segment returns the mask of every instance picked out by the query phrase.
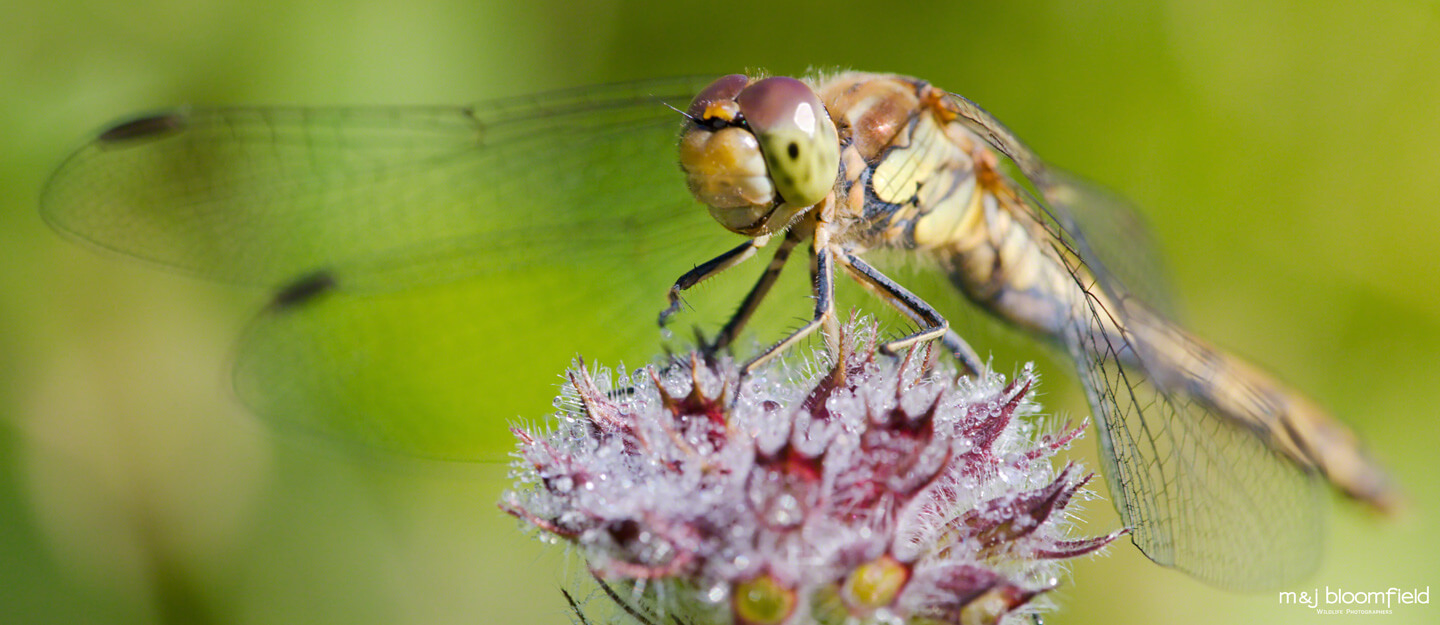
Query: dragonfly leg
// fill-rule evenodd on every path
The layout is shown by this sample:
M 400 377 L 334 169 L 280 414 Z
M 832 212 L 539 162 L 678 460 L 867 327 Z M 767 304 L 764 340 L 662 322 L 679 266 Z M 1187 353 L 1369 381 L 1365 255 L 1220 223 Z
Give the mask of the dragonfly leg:
M 680 310 L 682 292 L 754 256 L 757 250 L 769 242 L 769 234 L 754 238 L 695 267 L 678 278 L 667 293 L 668 305 L 659 315 L 658 323 L 662 327 L 666 326 L 670 318 Z
M 730 319 L 707 348 L 707 352 L 711 354 L 717 353 L 727 347 L 741 331 L 774 284 L 793 250 L 801 240 L 798 236 L 788 235 L 778 248 L 770 263 Z
M 977 352 L 961 337 L 953 329 L 947 329 L 946 333 L 940 339 L 943 346 L 947 348 L 966 370 L 968 376 L 979 376 L 983 364 Z
M 974 349 L 957 334 L 949 329 L 948 321 L 926 302 L 886 276 L 854 254 L 846 253 L 842 256 L 844 266 L 855 279 L 920 326 L 919 330 L 907 336 L 881 345 L 881 352 L 893 355 L 918 343 L 938 339 L 960 362 L 970 375 L 978 375 L 983 365 Z
M 827 323 L 833 325 L 834 321 L 833 264 L 833 253 L 827 246 L 812 250 L 811 272 L 814 282 L 815 308 L 810 321 L 787 337 L 769 348 L 746 364 L 742 370 L 742 375 L 747 376 L 759 367 L 775 357 L 823 326 L 827 326 L 827 341 L 833 341 L 837 338 L 832 336 Z M 832 351 L 838 347 L 832 344 Z

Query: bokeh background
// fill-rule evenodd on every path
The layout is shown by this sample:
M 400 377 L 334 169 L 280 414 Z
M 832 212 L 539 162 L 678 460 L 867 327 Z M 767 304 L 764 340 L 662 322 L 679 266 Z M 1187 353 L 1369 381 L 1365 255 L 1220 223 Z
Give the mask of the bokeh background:
M 44 178 L 91 130 L 125 113 L 185 103 L 397 104 L 454 103 L 561 87 L 674 74 L 843 67 L 914 74 L 968 96 L 996 114 L 1050 160 L 1118 189 L 1141 204 L 1163 244 L 1190 327 L 1274 370 L 1349 420 L 1392 468 L 1412 498 L 1408 515 L 1385 522 L 1344 501 L 1332 502 L 1324 566 L 1304 588 L 1424 588 L 1440 582 L 1437 457 L 1440 426 L 1440 10 L 1435 2 L 1237 0 L 830 3 L 791 7 L 744 0 L 729 3 L 387 0 L 295 2 L 18 0 L 0 24 L 0 411 L 0 623 L 569 623 L 558 589 L 580 570 L 560 549 L 525 538 L 496 507 L 504 468 L 377 460 L 277 434 L 236 404 L 225 374 L 235 338 L 266 295 L 202 283 L 71 245 L 45 229 L 35 209 Z M 1125 543 L 1074 568 L 1051 623 L 1264 621 L 1306 623 L 1322 618 L 1306 608 L 1279 604 L 1275 593 L 1240 594 L 1217 591 L 1150 563 Z M 524 378 L 542 389 L 554 382 L 563 362 L 528 362 L 523 350 L 493 371 L 475 371 L 477 403 Z M 1085 415 L 1083 398 L 1062 365 L 1042 359 L 1049 409 Z M 1440 615 L 1434 604 L 1346 621 L 1434 622 Z M 504 406 L 505 415 L 538 417 L 549 411 L 545 397 L 518 393 L 530 408 Z M 1117 523 L 1106 505 L 1096 501 L 1089 516 L 1097 532 Z M 544 300 L 512 302 L 545 313 Z M 1093 435 L 1075 453 L 1093 455 Z

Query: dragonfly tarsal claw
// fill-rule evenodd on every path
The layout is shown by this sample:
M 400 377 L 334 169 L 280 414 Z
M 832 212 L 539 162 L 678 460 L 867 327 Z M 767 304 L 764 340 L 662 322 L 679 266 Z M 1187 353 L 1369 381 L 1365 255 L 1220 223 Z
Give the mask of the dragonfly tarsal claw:
M 659 327 L 664 328 L 667 326 L 670 319 L 673 315 L 679 312 L 682 301 L 677 292 L 672 290 L 669 296 L 669 305 L 659 313 L 657 321 Z

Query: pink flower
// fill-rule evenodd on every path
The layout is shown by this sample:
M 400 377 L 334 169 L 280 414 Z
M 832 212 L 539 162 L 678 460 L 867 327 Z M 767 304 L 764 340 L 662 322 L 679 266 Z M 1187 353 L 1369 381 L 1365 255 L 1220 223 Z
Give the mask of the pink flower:
M 575 543 L 604 590 L 632 619 L 657 623 L 725 623 L 763 625 L 810 623 L 986 623 L 1035 609 L 1034 597 L 1058 585 L 1062 560 L 1095 552 L 1123 533 L 1076 539 L 1067 510 L 1090 477 L 1069 464 L 1056 474 L 1049 457 L 1082 433 L 1083 425 L 1037 436 L 1036 376 L 1028 367 L 1008 383 L 992 372 L 981 379 L 957 378 L 950 367 L 875 356 L 874 328 L 852 324 L 847 352 L 837 365 L 802 375 L 770 368 L 740 383 L 731 363 L 707 364 L 694 355 L 660 368 L 643 368 L 630 376 L 572 369 L 550 431 L 514 430 L 520 441 L 514 489 L 506 493 L 501 507 L 545 534 Z

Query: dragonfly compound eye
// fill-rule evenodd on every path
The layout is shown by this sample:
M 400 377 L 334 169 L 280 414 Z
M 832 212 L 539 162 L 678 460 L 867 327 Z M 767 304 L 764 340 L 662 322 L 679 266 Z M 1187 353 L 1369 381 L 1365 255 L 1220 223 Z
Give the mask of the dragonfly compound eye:
M 809 206 L 820 202 L 832 190 L 838 174 L 839 148 L 836 129 L 824 107 L 809 86 L 795 78 L 773 77 L 757 81 L 744 89 L 736 98 L 742 117 L 758 140 L 776 190 L 785 202 L 793 206 Z

